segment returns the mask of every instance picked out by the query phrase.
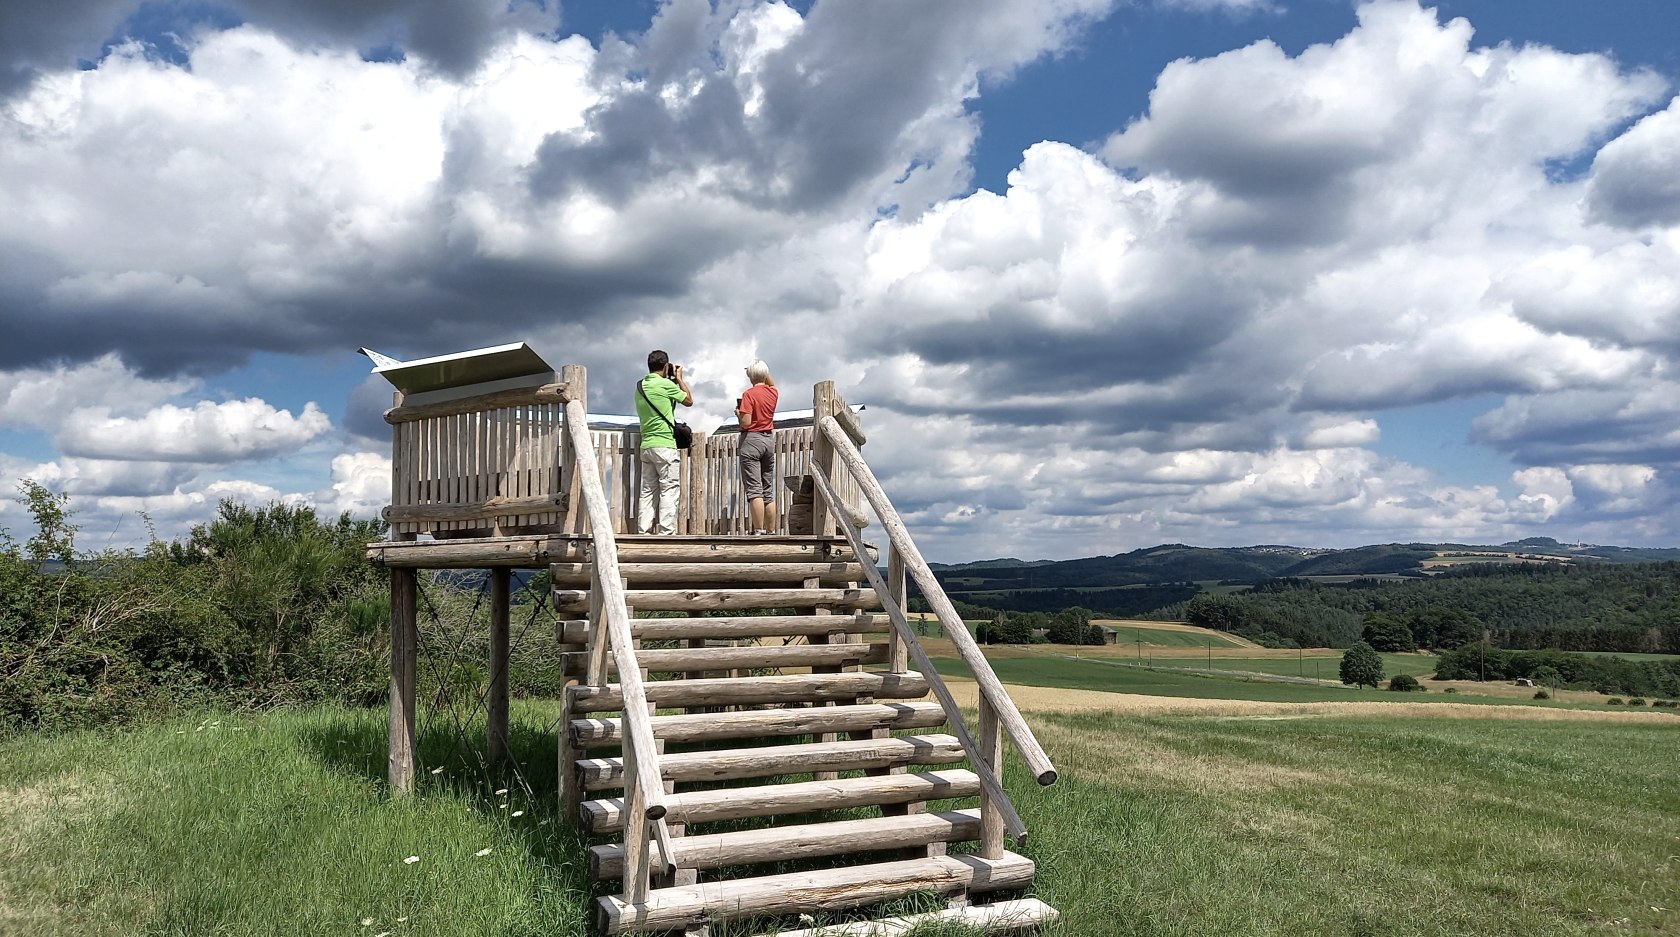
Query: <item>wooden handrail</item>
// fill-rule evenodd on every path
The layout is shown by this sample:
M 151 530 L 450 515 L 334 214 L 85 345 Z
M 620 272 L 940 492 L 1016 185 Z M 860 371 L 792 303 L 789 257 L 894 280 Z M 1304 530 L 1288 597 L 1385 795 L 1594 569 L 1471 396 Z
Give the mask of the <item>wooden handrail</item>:
M 910 536 L 906 526 L 861 454 L 840 425 L 832 416 L 823 416 L 818 423 L 819 431 L 828 439 L 880 519 L 894 550 L 903 556 L 908 572 L 916 582 L 978 684 L 981 695 L 994 709 L 1003 727 L 1040 785 L 1054 784 L 1058 773 L 952 605 Z M 911 644 L 918 644 L 911 635 Z
M 960 707 L 915 635 L 904 611 L 897 602 L 874 564 L 868 562 L 862 567 L 865 575 L 880 597 L 895 631 L 911 654 L 945 711 L 983 787 L 1000 809 L 1007 830 L 1018 841 L 1026 838 L 1026 828 L 972 734 Z M 813 474 L 816 490 L 833 506 L 836 520 L 847 537 L 856 556 L 867 556 L 861 532 L 841 508 L 840 500 L 831 483 L 822 473 Z
M 577 456 L 576 475 L 580 478 L 582 499 L 591 527 L 592 550 L 601 592 L 600 606 L 607 623 L 607 639 L 617 667 L 622 694 L 626 744 L 635 748 L 639 766 L 636 782 L 641 792 L 648 820 L 659 820 L 665 815 L 664 790 L 639 663 L 636 659 L 611 519 L 589 435 L 585 405 L 580 399 L 566 402 L 566 432 L 572 436 Z

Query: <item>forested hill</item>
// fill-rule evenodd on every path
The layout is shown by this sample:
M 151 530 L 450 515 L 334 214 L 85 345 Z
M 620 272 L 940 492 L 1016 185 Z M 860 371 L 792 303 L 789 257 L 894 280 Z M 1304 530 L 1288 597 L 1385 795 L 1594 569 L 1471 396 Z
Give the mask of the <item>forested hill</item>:
M 1201 594 L 1184 603 L 1161 608 L 1152 615 L 1232 630 L 1269 632 L 1305 646 L 1344 646 L 1360 638 L 1368 616 L 1382 612 L 1418 631 L 1420 623 L 1437 630 L 1449 622 L 1461 635 L 1447 646 L 1479 638 L 1484 628 L 1495 646 L 1520 649 L 1557 648 L 1562 650 L 1680 653 L 1680 562 L 1638 564 L 1467 566 L 1435 577 L 1388 582 L 1365 580 L 1339 586 L 1300 579 L 1277 579 L 1247 591 L 1224 595 Z
M 1346 549 L 1307 548 L 1279 544 L 1213 549 L 1168 543 L 1116 555 L 1057 561 L 1006 558 L 951 565 L 931 564 L 942 582 L 955 583 L 962 591 L 1035 588 L 1092 588 L 1187 581 L 1254 580 L 1263 578 L 1317 576 L 1423 575 L 1449 567 L 1474 563 L 1540 563 L 1575 564 L 1680 561 L 1680 549 L 1563 544 L 1551 538 L 1538 537 L 1497 545 L 1476 545 L 1452 543 L 1390 543 Z

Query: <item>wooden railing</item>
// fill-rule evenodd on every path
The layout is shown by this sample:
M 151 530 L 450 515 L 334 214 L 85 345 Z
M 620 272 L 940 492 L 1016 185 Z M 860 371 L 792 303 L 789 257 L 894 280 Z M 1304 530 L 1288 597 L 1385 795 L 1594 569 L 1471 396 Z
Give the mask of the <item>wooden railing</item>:
M 577 493 L 564 443 L 571 391 L 564 381 L 521 391 L 504 391 L 440 404 L 395 406 L 384 416 L 393 428 L 393 474 L 391 504 L 383 513 L 398 538 L 424 533 L 443 538 L 525 533 L 582 533 L 586 526 L 575 506 Z M 732 428 L 696 435 L 694 447 L 682 453 L 677 534 L 736 535 L 751 532 L 737 458 L 741 435 Z M 601 482 L 612 530 L 623 535 L 637 530 L 637 489 L 640 479 L 639 428 L 596 424 L 588 430 L 596 477 Z M 774 437 L 775 462 L 774 495 L 779 507 L 778 532 L 786 533 L 792 493 L 785 482 L 810 474 L 817 439 L 815 427 L 803 419 L 779 421 Z M 848 504 L 858 504 L 857 488 L 844 470 L 835 480 Z M 814 395 L 818 404 L 833 384 L 824 381 Z
M 661 852 L 660 874 L 675 870 L 668 826 L 665 821 L 664 784 L 650 718 L 653 713 L 647 700 L 631 626 L 608 501 L 595 460 L 595 449 L 589 433 L 585 405 L 585 378 L 582 366 L 567 366 L 568 398 L 565 403 L 566 448 L 567 463 L 575 466 L 581 504 L 589 520 L 591 544 L 590 609 L 586 680 L 590 686 L 605 687 L 610 677 L 609 653 L 620 684 L 624 730 L 622 753 L 624 804 L 624 899 L 629 902 L 645 902 L 655 870 L 649 846 L 650 836 Z
M 847 468 L 882 524 L 890 544 L 888 577 L 883 577 L 873 564 L 863 564 L 864 573 L 881 598 L 894 630 L 893 668 L 902 673 L 900 643 L 913 658 L 938 698 L 981 781 L 981 856 L 994 859 L 1003 855 L 1005 833 L 1019 841 L 1027 831 L 1001 784 L 1003 737 L 1007 735 L 1039 783 L 1046 786 L 1058 779 L 1056 770 L 913 542 L 902 520 L 854 442 L 863 435 L 855 422 L 819 411 L 815 421 L 819 433 L 814 480 L 832 523 L 843 531 L 857 556 L 868 556 L 862 536 L 829 476 L 841 467 Z M 904 610 L 904 573 L 912 576 L 979 686 L 978 733 L 971 731 L 958 704 L 917 638 Z M 836 409 L 852 416 L 842 405 Z

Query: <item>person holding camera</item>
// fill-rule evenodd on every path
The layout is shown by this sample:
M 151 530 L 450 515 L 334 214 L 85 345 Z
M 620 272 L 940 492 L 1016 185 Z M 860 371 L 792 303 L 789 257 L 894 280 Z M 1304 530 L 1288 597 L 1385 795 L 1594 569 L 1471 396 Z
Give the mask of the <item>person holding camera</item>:
M 643 534 L 675 534 L 680 491 L 680 454 L 676 439 L 675 405 L 692 406 L 693 397 L 684 377 L 681 365 L 671 363 L 665 350 L 653 350 L 647 357 L 648 374 L 638 383 L 636 406 L 641 428 L 640 456 L 641 474 L 638 490 L 638 531 Z
M 778 520 L 774 496 L 775 466 L 774 433 L 775 412 L 779 393 L 766 362 L 756 358 L 745 370 L 752 385 L 736 402 L 736 414 L 740 428 L 739 460 L 753 534 L 767 534 L 778 530 Z

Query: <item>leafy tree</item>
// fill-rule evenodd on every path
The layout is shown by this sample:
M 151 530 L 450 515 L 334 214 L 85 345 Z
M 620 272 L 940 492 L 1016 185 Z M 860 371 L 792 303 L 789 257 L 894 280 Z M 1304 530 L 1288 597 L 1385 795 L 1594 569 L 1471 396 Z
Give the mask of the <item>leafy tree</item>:
M 1243 627 L 1247 621 L 1243 603 L 1229 595 L 1215 595 L 1203 593 L 1191 598 L 1185 607 L 1185 615 L 1188 622 L 1199 627 L 1227 631 Z
M 1361 639 L 1379 652 L 1397 653 L 1416 650 L 1417 644 L 1410 629 L 1403 621 L 1391 614 L 1383 612 L 1374 612 L 1365 616 Z
M 1073 607 L 1064 609 L 1049 618 L 1047 637 L 1050 643 L 1061 644 L 1087 644 L 1087 632 L 1092 615 L 1088 609 Z
M 1362 641 L 1354 644 L 1345 652 L 1340 665 L 1340 678 L 1343 683 L 1356 686 L 1368 686 L 1375 688 L 1379 686 L 1384 674 L 1384 663 L 1379 653 L 1368 644 Z
M 17 499 L 30 513 L 37 529 L 35 534 L 26 542 L 25 551 L 38 570 L 43 570 L 49 560 L 57 560 L 68 567 L 75 559 L 74 538 L 80 527 L 69 522 L 74 513 L 68 506 L 68 494 L 55 493 L 32 479 L 26 478 L 18 485 L 21 496 Z
M 1404 692 L 1421 692 L 1426 689 L 1411 674 L 1397 674 L 1390 679 L 1388 687 L 1389 691 Z

